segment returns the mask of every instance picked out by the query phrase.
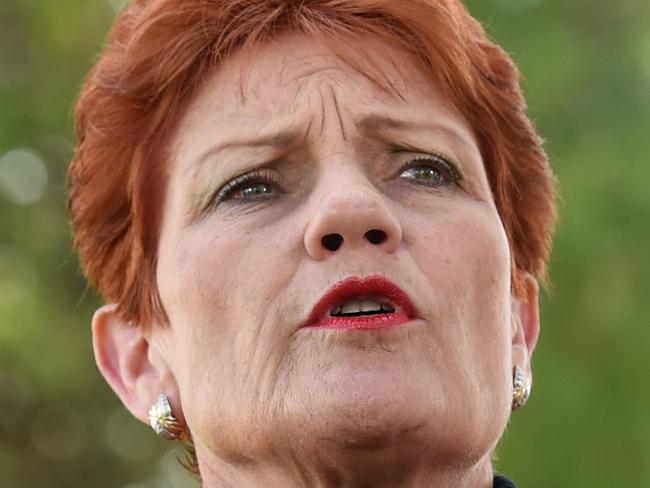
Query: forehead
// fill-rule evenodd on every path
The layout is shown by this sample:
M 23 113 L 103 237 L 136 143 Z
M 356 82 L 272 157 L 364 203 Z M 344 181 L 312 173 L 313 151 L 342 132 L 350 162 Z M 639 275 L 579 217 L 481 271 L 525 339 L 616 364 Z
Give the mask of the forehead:
M 213 119 L 217 114 L 221 125 L 227 126 L 238 120 L 266 118 L 300 111 L 311 108 L 318 110 L 323 98 L 335 97 L 345 102 L 345 107 L 380 106 L 420 105 L 423 100 L 440 111 L 459 116 L 451 104 L 439 92 L 432 77 L 426 73 L 414 58 L 392 44 L 372 38 L 329 41 L 325 39 L 292 34 L 283 36 L 256 47 L 243 50 L 231 56 L 208 78 L 193 97 L 182 123 L 186 128 L 199 124 L 206 118 Z

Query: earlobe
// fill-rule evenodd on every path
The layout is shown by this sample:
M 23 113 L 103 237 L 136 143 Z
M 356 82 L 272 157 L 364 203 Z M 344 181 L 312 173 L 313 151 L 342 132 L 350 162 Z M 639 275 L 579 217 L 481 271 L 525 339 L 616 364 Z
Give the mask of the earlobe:
M 143 328 L 123 320 L 117 311 L 117 305 L 105 305 L 96 311 L 92 321 L 93 346 L 97 365 L 103 376 L 130 412 L 143 422 L 148 423 L 148 410 L 161 393 L 174 389 L 176 385 L 168 385 L 171 376 L 165 364 L 160 361 L 153 362 L 150 339 L 145 333 Z
M 540 330 L 539 305 L 539 287 L 536 279 L 528 273 L 522 272 L 521 277 L 524 287 L 525 295 L 518 297 L 513 297 L 512 302 L 512 358 L 513 366 L 517 365 L 522 368 L 528 377 L 531 377 L 530 359 L 536 346 Z

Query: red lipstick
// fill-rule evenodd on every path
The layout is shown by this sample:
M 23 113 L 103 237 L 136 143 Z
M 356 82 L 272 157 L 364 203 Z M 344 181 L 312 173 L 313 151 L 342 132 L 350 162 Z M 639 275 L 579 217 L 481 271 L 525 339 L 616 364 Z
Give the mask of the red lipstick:
M 417 311 L 407 293 L 394 283 L 383 276 L 374 275 L 366 278 L 351 277 L 335 284 L 315 305 L 307 321 L 302 327 L 311 327 L 337 329 L 365 329 L 370 330 L 397 327 L 415 319 L 418 315 Z M 383 304 L 382 310 L 364 313 L 341 314 L 341 307 L 350 301 L 364 299 Z

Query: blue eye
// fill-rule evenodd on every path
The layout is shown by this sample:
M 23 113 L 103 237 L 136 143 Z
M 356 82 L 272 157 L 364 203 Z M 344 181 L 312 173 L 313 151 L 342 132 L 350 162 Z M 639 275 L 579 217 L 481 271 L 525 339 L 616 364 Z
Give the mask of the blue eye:
M 425 156 L 416 158 L 410 161 L 406 167 L 401 170 L 400 177 L 412 180 L 418 184 L 434 187 L 447 186 L 457 183 L 461 177 L 458 171 L 449 163 L 440 157 L 436 156 Z

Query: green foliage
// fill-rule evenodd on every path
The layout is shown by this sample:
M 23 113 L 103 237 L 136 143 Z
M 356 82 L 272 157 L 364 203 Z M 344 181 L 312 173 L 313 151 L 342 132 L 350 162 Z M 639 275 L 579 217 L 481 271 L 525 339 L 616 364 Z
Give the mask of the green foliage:
M 647 415 L 650 393 L 647 383 L 649 342 L 650 249 L 650 171 L 647 159 L 650 149 L 650 3 L 646 0 L 469 0 L 469 7 L 520 65 L 530 109 L 544 137 L 561 187 L 561 218 L 550 270 L 553 286 L 543 298 L 542 336 L 535 355 L 535 389 L 529 406 L 515 414 L 500 446 L 498 468 L 526 487 L 554 487 L 560 475 L 564 486 L 650 486 L 650 422 Z M 99 300 L 86 285 L 71 247 L 64 210 L 65 174 L 74 143 L 70 111 L 81 81 L 98 52 L 119 0 L 3 0 L 0 6 L 0 337 L 0 478 L 4 487 L 127 487 L 131 488 L 192 486 L 174 467 L 174 453 L 164 454 L 165 445 L 126 413 L 94 367 L 88 322 Z

